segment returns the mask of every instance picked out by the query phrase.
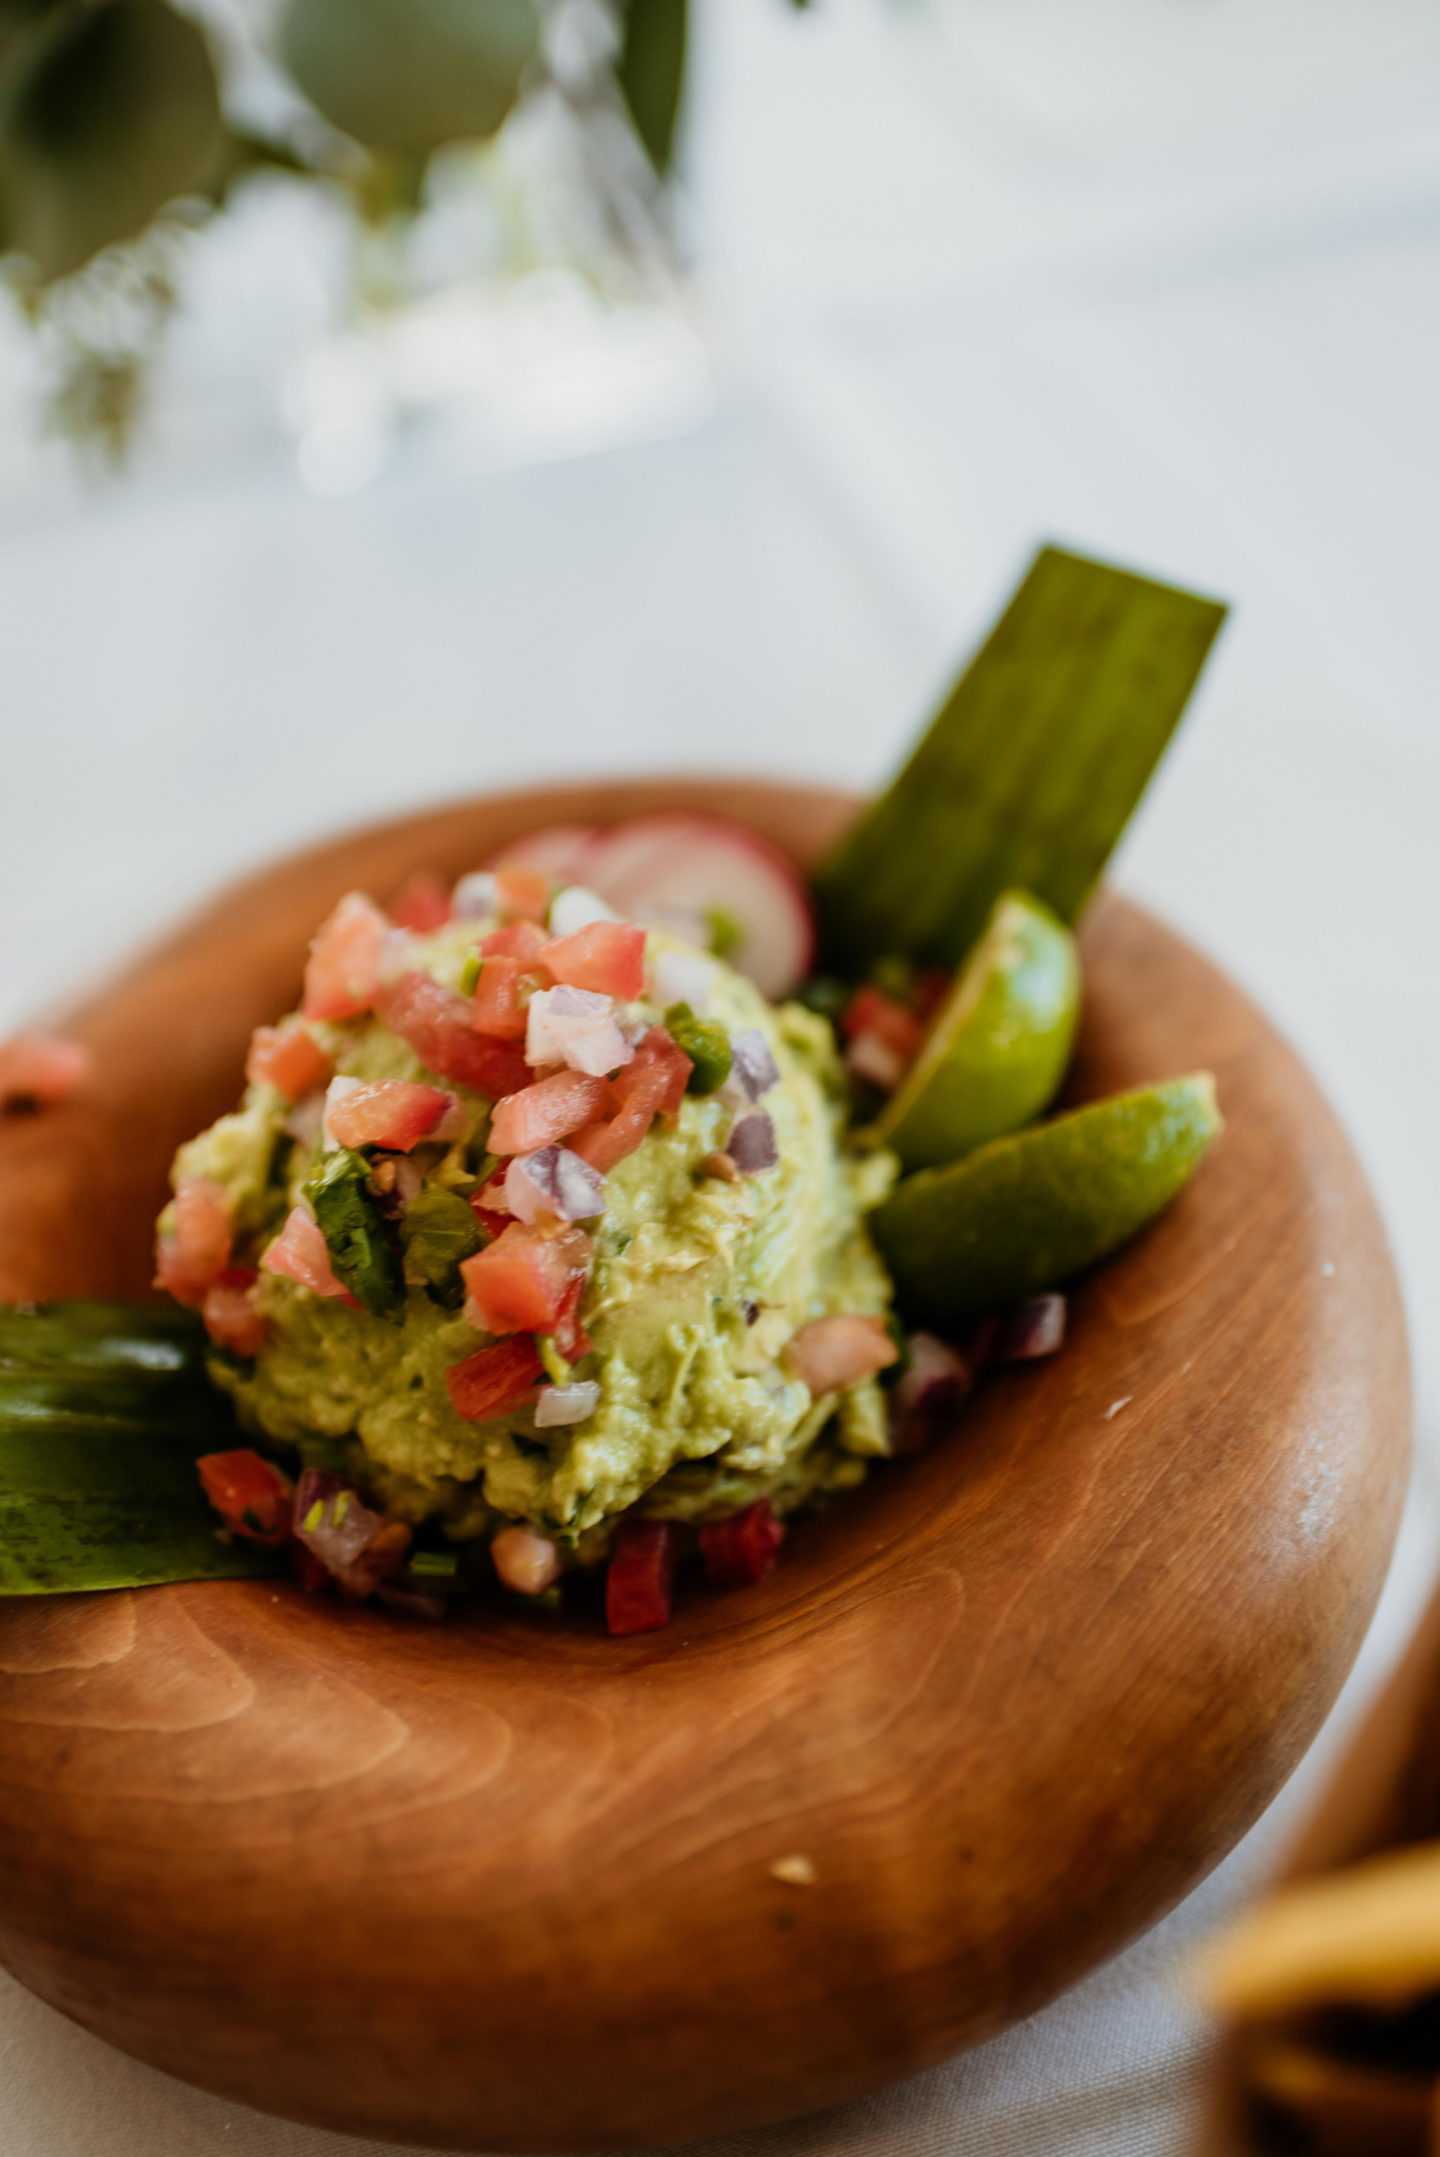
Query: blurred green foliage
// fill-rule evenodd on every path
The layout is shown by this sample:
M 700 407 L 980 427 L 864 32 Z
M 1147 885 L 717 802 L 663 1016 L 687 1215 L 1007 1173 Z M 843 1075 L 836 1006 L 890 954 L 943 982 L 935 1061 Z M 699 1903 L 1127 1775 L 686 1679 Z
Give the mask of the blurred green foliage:
M 0 11 L 0 250 L 22 252 L 45 282 L 65 276 L 105 246 L 140 232 L 165 205 L 180 197 L 213 195 L 226 173 L 227 137 L 210 50 L 200 29 L 159 0 L 6 0 Z
M 491 138 L 544 73 L 542 0 L 286 0 L 275 39 L 275 61 L 329 127 L 299 141 L 267 142 L 229 124 L 215 54 L 200 24 L 162 0 L 0 0 L 0 254 L 22 257 L 32 289 L 67 277 L 106 248 L 131 241 L 174 203 L 215 206 L 236 178 L 259 165 L 279 166 L 348 186 L 362 215 L 418 201 L 427 159 L 447 144 Z M 670 172 L 686 69 L 687 0 L 612 0 L 618 23 L 614 86 L 659 179 Z

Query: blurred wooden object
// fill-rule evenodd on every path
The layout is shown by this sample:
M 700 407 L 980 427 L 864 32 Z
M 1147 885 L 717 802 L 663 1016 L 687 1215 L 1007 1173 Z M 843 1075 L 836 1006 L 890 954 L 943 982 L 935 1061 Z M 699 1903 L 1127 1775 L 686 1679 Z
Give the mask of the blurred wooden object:
M 1440 1596 L 1438 1591 L 1405 1655 L 1369 1715 L 1281 1872 L 1281 1881 L 1318 1876 L 1398 1845 L 1440 1838 Z M 1304 2146 L 1330 2157 L 1367 2157 L 1392 2149 L 1405 2157 L 1428 2157 L 1440 2148 L 1436 2114 L 1440 2093 L 1350 2066 L 1349 2091 L 1342 2102 L 1332 2102 L 1333 2086 L 1323 2085 L 1319 2072 L 1305 2102 L 1277 2088 L 1271 2062 L 1294 2047 L 1305 2017 L 1258 2022 L 1227 2034 L 1218 2058 L 1215 2095 L 1198 2157 L 1268 2157 L 1286 2147 L 1284 2140 L 1266 2139 L 1263 2118 L 1266 2107 L 1310 2122 L 1316 2139 Z M 1370 2101 L 1388 2112 L 1391 2141 L 1381 2144 L 1377 2117 L 1355 2085 L 1362 2079 L 1370 2085 Z M 1375 2087 L 1382 2081 L 1390 2086 L 1389 2101 Z M 1305 2047 L 1314 2056 L 1314 2038 Z
M 1347 1672 L 1383 1579 L 1407 1474 L 1408 1396 L 1402 1318 L 1385 1241 L 1355 1159 L 1310 1079 L 1259 1013 L 1202 958 L 1133 906 L 1103 898 L 1085 924 L 1086 1006 L 1075 1098 L 1210 1064 L 1230 1127 L 1177 1207 L 1075 1295 L 1067 1350 L 1051 1363 L 997 1374 L 953 1436 L 795 1531 L 775 1577 L 739 1595 L 688 1594 L 668 1633 L 612 1642 L 592 1620 L 463 1619 L 434 1630 L 261 1583 L 210 1584 L 0 1607 L 0 1959 L 40 1995 L 138 2057 L 251 2104 L 354 2132 L 474 2149 L 624 2148 L 731 2130 L 835 2102 L 926 2066 L 1030 2013 L 1170 1908 L 1246 1830 L 1300 1758 Z M 97 1060 L 93 1087 L 55 1114 L 0 1127 L 0 1296 L 140 1291 L 171 1147 L 234 1099 L 248 1031 L 293 1001 L 306 938 L 341 891 L 362 884 L 384 898 L 418 865 L 455 874 L 535 824 L 687 804 L 737 814 L 809 862 L 852 812 L 844 796 L 780 785 L 682 781 L 553 790 L 471 803 L 322 846 L 231 891 L 75 1017 Z

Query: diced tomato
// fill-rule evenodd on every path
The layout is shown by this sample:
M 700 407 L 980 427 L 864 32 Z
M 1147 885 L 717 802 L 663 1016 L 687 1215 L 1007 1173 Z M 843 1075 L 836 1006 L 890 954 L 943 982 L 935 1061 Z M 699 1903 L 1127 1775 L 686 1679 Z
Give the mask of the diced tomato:
M 625 1002 L 638 998 L 644 993 L 646 933 L 642 927 L 599 919 L 572 934 L 546 944 L 542 954 L 543 962 L 556 982 L 611 995 Z
M 265 1337 L 265 1323 L 254 1296 L 258 1275 L 254 1268 L 228 1268 L 206 1292 L 202 1308 L 203 1321 L 210 1339 L 217 1345 L 245 1358 L 251 1358 L 258 1354 Z
M 606 1120 L 588 1124 L 569 1140 L 570 1147 L 603 1174 L 636 1151 L 648 1132 L 656 1114 L 674 1115 L 678 1110 L 694 1065 L 663 1027 L 652 1027 L 638 1044 L 634 1058 L 608 1082 L 614 1113 Z
M 357 1015 L 371 1009 L 379 987 L 381 950 L 390 925 L 375 903 L 363 894 L 354 891 L 342 898 L 313 940 L 306 968 L 302 1008 L 307 1019 L 337 1019 Z
M 544 985 L 544 978 L 537 973 L 533 961 L 498 955 L 485 957 L 472 1001 L 472 1024 L 478 1032 L 506 1040 L 523 1040 L 527 1029 L 529 1001 L 536 988 Z
M 380 990 L 375 1007 L 385 1022 L 411 1046 L 424 1064 L 443 1078 L 472 1087 L 495 1100 L 524 1088 L 531 1076 L 518 1044 L 475 1032 L 471 1022 L 469 1002 L 420 971 L 410 971 Z
M 564 1069 L 496 1102 L 488 1137 L 490 1151 L 500 1155 L 528 1153 L 542 1149 L 586 1125 L 611 1104 L 610 1086 L 605 1079 Z
M 544 872 L 513 863 L 501 863 L 494 872 L 498 904 L 502 914 L 513 920 L 519 919 L 542 923 L 549 907 L 553 885 L 552 879 Z
M 233 1236 L 229 1200 L 222 1186 L 205 1178 L 185 1178 L 179 1183 L 156 1247 L 157 1283 L 182 1303 L 196 1308 L 203 1304 L 207 1291 L 228 1267 Z
M 487 1186 L 486 1191 L 473 1195 L 469 1202 L 476 1221 L 484 1232 L 492 1239 L 500 1235 L 511 1223 L 514 1217 L 508 1213 L 483 1202 L 494 1186 Z
M 794 1333 L 785 1351 L 793 1373 L 817 1396 L 847 1387 L 895 1363 L 899 1352 L 883 1319 L 869 1315 L 849 1313 L 816 1318 Z
M 288 1478 L 274 1465 L 249 1448 L 200 1456 L 196 1464 L 207 1499 L 234 1533 L 273 1548 L 285 1542 L 289 1533 L 293 1488 Z
M 500 1335 L 517 1332 L 553 1332 L 559 1322 L 572 1282 L 586 1273 L 591 1257 L 590 1238 L 574 1225 L 556 1231 L 513 1221 L 491 1244 L 463 1262 L 460 1269 L 470 1301 L 467 1307 L 483 1330 Z
M 432 932 L 445 924 L 450 918 L 450 887 L 433 871 L 422 869 L 412 873 L 390 906 L 390 917 L 395 925 L 422 934 Z
M 545 930 L 532 920 L 516 920 L 502 927 L 481 940 L 478 949 L 483 958 L 503 957 L 535 961 L 543 951 L 548 940 Z
M 524 1397 L 543 1376 L 543 1365 L 532 1338 L 522 1335 L 480 1350 L 446 1372 L 446 1382 L 456 1412 L 466 1420 L 483 1421 L 498 1415 Z
M 863 1035 L 871 1035 L 883 1042 L 907 1063 L 915 1057 L 923 1037 L 923 1029 L 915 1011 L 875 985 L 867 983 L 858 989 L 850 999 L 841 1018 L 841 1030 L 848 1041 Z
M 246 1066 L 247 1082 L 273 1085 L 292 1105 L 304 1095 L 327 1081 L 332 1071 L 332 1062 L 303 1021 L 279 1030 L 261 1025 L 252 1035 Z
M 268 1247 L 260 1261 L 261 1269 L 292 1280 L 324 1297 L 349 1297 L 349 1292 L 334 1274 L 324 1237 L 318 1224 L 298 1205 L 290 1213 L 280 1233 Z
M 576 1275 L 565 1292 L 553 1329 L 555 1344 L 560 1354 L 567 1362 L 574 1363 L 592 1352 L 594 1344 L 584 1330 L 579 1317 L 579 1309 L 586 1285 L 586 1275 Z
M 439 1089 L 411 1081 L 387 1080 L 364 1084 L 350 1091 L 327 1111 L 328 1128 L 339 1145 L 354 1149 L 372 1145 L 394 1151 L 407 1152 L 432 1133 L 457 1098 Z
M 32 1102 L 40 1106 L 55 1105 L 69 1096 L 92 1066 L 90 1051 L 80 1044 L 55 1035 L 22 1034 L 0 1044 L 0 1105 L 15 1102 Z
M 728 1519 L 703 1526 L 698 1534 L 707 1577 L 717 1586 L 736 1587 L 760 1581 L 774 1571 L 785 1532 L 783 1524 L 776 1519 L 769 1499 L 764 1497 Z
M 618 1528 L 606 1578 L 606 1618 L 611 1635 L 629 1635 L 662 1628 L 670 1622 L 672 1581 L 678 1554 L 673 1526 L 669 1522 L 625 1519 Z

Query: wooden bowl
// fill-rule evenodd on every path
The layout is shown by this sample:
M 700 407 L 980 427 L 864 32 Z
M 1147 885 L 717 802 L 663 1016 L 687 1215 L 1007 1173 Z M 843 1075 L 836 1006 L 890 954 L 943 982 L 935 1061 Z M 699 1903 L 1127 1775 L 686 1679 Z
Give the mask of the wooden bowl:
M 1382 1582 L 1407 1470 L 1408 1403 L 1402 1318 L 1383 1234 L 1351 1151 L 1310 1079 L 1258 1012 L 1204 960 L 1133 906 L 1106 898 L 1085 924 L 1087 1006 L 1074 1091 L 1080 1098 L 1203 1064 L 1215 1068 L 1230 1128 L 1176 1208 L 1074 1296 L 1071 1344 L 1054 1363 L 997 1374 L 951 1437 L 794 1531 L 776 1577 L 741 1594 L 688 1593 L 668 1633 L 613 1642 L 591 1623 L 465 1618 L 435 1630 L 265 1584 L 209 1584 L 0 1606 L 0 1960 L 42 1997 L 136 2056 L 236 2099 L 329 2127 L 466 2149 L 622 2148 L 735 2129 L 836 2102 L 936 2062 L 1036 2009 L 1170 1908 L 1242 1835 L 1297 1762 L 1344 1679 Z M 234 1098 L 249 1029 L 293 1000 L 306 936 L 346 887 L 388 893 L 417 864 L 455 873 L 534 824 L 687 803 L 741 816 L 808 862 L 852 811 L 841 795 L 779 785 L 681 781 L 516 794 L 409 819 L 312 851 L 234 889 L 73 1018 L 98 1067 L 83 1100 L 0 1131 L 0 1298 L 143 1290 L 170 1149 Z M 813 1885 L 775 1876 L 788 1856 L 810 1860 Z

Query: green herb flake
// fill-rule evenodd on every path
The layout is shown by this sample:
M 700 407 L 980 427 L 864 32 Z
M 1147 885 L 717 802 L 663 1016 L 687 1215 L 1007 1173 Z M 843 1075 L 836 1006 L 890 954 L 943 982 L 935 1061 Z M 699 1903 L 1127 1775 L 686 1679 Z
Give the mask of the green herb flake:
M 351 1508 L 353 1495 L 349 1489 L 345 1489 L 337 1496 L 332 1515 L 332 1525 L 338 1528 L 342 1526 Z
M 423 1282 L 438 1302 L 454 1308 L 463 1300 L 463 1284 L 459 1270 L 461 1263 L 482 1248 L 483 1236 L 470 1204 L 457 1193 L 432 1184 L 424 1184 L 400 1221 L 399 1234 L 408 1276 Z
M 399 1257 L 391 1242 L 385 1214 L 369 1186 L 370 1165 L 359 1153 L 342 1148 L 323 1156 L 302 1190 L 314 1209 L 336 1276 L 374 1316 L 389 1316 L 403 1304 L 404 1284 Z
M 719 1090 L 729 1075 L 732 1063 L 731 1045 L 722 1027 L 695 1019 L 688 1004 L 681 1003 L 670 1006 L 665 1015 L 665 1024 L 676 1044 L 691 1061 L 693 1068 L 687 1083 L 687 1091 L 694 1095 L 707 1095 Z
M 458 1571 L 458 1560 L 455 1554 L 420 1550 L 411 1554 L 407 1569 L 418 1578 L 450 1579 L 455 1577 Z
M 305 1515 L 302 1525 L 305 1533 L 313 1533 L 320 1528 L 324 1519 L 324 1502 L 318 1498 Z
M 733 913 L 723 907 L 713 906 L 704 910 L 709 936 L 709 947 L 712 954 L 722 961 L 731 957 L 739 947 L 744 937 L 744 925 Z
M 459 991 L 462 996 L 472 997 L 477 989 L 481 976 L 483 965 L 483 956 L 478 953 L 472 953 L 465 961 L 459 979 Z
M 548 1376 L 555 1385 L 562 1385 L 568 1382 L 571 1374 L 571 1366 L 561 1353 L 552 1334 L 536 1336 L 536 1346 L 543 1366 Z

